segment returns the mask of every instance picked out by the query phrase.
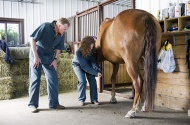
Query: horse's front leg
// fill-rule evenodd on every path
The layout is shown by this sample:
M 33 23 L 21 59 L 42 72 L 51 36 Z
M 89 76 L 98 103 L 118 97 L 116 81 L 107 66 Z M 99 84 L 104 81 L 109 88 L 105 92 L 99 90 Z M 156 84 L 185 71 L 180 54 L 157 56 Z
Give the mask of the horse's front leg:
M 113 69 L 111 78 L 112 88 L 111 94 L 111 98 L 110 102 L 115 103 L 117 103 L 117 101 L 115 97 L 115 91 L 116 77 L 118 72 L 119 66 L 119 64 L 111 64 L 113 65 Z

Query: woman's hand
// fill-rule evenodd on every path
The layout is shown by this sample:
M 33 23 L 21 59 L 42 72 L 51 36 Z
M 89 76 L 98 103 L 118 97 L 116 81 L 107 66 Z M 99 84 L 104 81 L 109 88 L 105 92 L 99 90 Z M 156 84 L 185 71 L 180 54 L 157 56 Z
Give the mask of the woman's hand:
M 99 71 L 98 76 L 99 77 L 103 76 L 102 75 Z
M 57 72 L 57 61 L 54 59 L 50 66 L 52 66 L 52 64 Z
M 33 68 L 38 68 L 40 63 L 41 63 L 41 58 L 40 60 L 39 56 L 36 56 L 34 57 Z

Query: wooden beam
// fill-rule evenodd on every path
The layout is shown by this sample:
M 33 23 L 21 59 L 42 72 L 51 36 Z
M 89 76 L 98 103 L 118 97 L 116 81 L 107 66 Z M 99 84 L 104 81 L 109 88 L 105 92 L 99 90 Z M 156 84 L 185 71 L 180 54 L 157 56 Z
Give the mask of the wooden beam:
M 79 17 L 86 15 L 90 13 L 92 13 L 96 11 L 98 11 L 98 6 L 95 6 L 95 7 L 88 9 L 79 13 L 78 12 L 76 16 Z
M 98 5 L 102 6 L 105 6 L 111 3 L 118 1 L 119 0 L 108 0 L 104 2 Z
M 135 6 L 135 0 L 131 0 L 132 8 L 133 9 L 137 8 Z
M 105 6 L 116 1 L 119 1 L 117 0 L 108 0 L 104 2 L 99 4 L 100 5 L 95 6 L 83 11 L 77 13 L 77 16 L 81 15 L 83 13 L 87 13 L 92 12 L 97 10 L 98 6 Z

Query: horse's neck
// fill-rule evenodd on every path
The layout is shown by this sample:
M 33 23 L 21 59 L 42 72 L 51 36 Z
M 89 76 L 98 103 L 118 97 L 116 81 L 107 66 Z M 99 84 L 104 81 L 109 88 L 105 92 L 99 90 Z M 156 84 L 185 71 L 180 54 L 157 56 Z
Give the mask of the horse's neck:
M 101 42 L 103 42 L 102 39 L 104 35 L 106 35 L 108 34 L 104 31 L 109 30 L 110 30 L 110 28 L 112 25 L 113 20 L 108 22 L 107 22 L 105 26 L 104 24 L 104 28 L 103 26 L 100 32 L 99 32 L 96 44 L 96 47 L 101 47 Z
M 97 62 L 100 63 L 104 61 L 105 61 L 105 59 L 102 53 L 102 51 L 101 47 L 98 47 L 96 48 L 98 57 L 97 58 Z
M 102 50 L 103 48 L 102 47 L 106 45 L 104 44 L 109 44 L 109 42 L 105 40 L 105 36 L 109 36 L 108 32 L 106 31 L 109 30 L 110 30 L 113 20 L 105 23 L 107 24 L 103 26 L 105 27 L 101 27 L 101 29 L 98 35 L 98 37 L 96 43 L 96 47 L 98 54 L 98 60 L 97 58 L 98 62 L 102 62 L 105 61 L 105 56 L 104 58 Z
M 113 40 L 113 34 L 114 30 L 113 27 L 113 23 L 110 23 L 110 26 L 109 24 L 105 30 L 107 32 L 104 32 L 104 38 L 107 37 L 107 39 L 111 40 L 112 38 Z M 107 41 L 108 43 L 110 42 L 108 41 Z
M 105 30 L 104 34 L 102 36 L 102 42 L 101 40 L 102 44 L 101 42 L 103 48 L 101 49 L 105 49 L 106 46 L 106 49 L 110 49 L 110 50 L 114 49 L 115 51 L 116 47 L 115 49 L 116 46 L 114 41 L 115 37 L 114 35 L 115 29 L 113 29 L 113 23 L 110 23 L 110 26 L 109 24 Z

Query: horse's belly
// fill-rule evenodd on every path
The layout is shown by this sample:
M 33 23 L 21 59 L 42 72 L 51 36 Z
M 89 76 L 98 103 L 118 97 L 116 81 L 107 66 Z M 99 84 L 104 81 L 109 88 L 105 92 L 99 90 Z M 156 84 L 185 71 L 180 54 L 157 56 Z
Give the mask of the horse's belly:
M 120 57 L 110 53 L 109 55 L 104 55 L 105 59 L 108 61 L 113 62 L 111 63 L 116 63 L 123 64 L 124 62 L 123 58 Z

